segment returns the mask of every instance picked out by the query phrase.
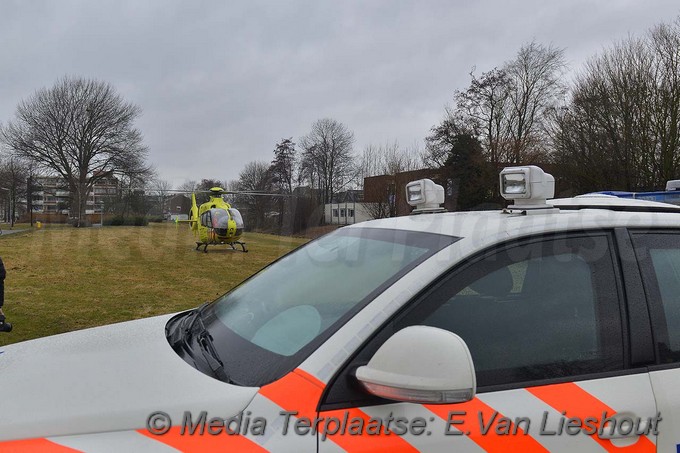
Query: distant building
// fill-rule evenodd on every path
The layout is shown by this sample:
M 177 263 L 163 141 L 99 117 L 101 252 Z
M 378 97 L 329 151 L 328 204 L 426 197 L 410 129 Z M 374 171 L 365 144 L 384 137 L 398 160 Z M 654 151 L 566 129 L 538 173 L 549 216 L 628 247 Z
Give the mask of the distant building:
M 53 214 L 57 213 L 64 214 L 68 214 L 68 208 L 70 204 L 70 194 L 67 183 L 62 177 L 56 176 L 42 176 L 33 178 L 33 185 L 39 189 L 34 192 L 32 202 L 33 212 L 40 213 Z
M 66 181 L 61 176 L 42 176 L 35 177 L 33 183 L 37 189 L 34 193 L 32 202 L 33 212 L 37 213 L 54 214 L 69 214 L 71 198 L 71 194 Z M 113 176 L 107 176 L 97 181 L 93 186 L 92 190 L 87 194 L 86 207 L 86 214 L 90 214 L 101 213 L 103 207 L 106 199 L 117 196 L 119 189 L 119 180 Z
M 186 219 L 180 217 L 180 220 L 184 220 L 188 219 L 188 215 L 191 209 L 192 204 L 190 198 L 183 194 L 176 194 L 169 198 L 166 202 L 166 211 L 164 214 L 165 217 L 174 220 L 178 216 L 186 215 Z
M 363 191 L 359 190 L 349 190 L 334 195 L 332 202 L 324 205 L 324 224 L 330 224 L 345 225 L 357 223 L 373 219 L 373 217 L 370 213 L 368 208 L 363 202 Z
M 94 183 L 92 191 L 88 195 L 86 203 L 86 214 L 100 213 L 104 207 L 105 201 L 112 198 L 116 197 L 118 193 L 120 184 L 118 179 L 113 176 L 107 176 L 102 179 L 100 179 Z

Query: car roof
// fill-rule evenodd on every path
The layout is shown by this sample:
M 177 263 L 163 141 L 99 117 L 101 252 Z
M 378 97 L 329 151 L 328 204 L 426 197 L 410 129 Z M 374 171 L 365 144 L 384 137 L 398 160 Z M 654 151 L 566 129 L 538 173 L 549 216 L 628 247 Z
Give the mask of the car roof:
M 613 210 L 629 212 L 680 212 L 680 206 L 668 203 L 658 202 L 639 199 L 623 198 L 608 194 L 592 193 L 569 198 L 565 198 L 549 200 L 548 203 L 561 209 L 584 209 L 588 208 Z
M 453 212 L 413 215 L 368 221 L 349 226 L 351 228 L 379 228 L 426 232 L 473 239 L 481 245 L 488 242 L 496 242 L 501 239 L 556 232 L 579 230 L 596 230 L 620 227 L 641 228 L 680 228 L 680 206 L 641 200 L 622 199 L 615 197 L 599 195 L 547 200 L 555 208 L 536 210 L 531 212 L 510 210 Z

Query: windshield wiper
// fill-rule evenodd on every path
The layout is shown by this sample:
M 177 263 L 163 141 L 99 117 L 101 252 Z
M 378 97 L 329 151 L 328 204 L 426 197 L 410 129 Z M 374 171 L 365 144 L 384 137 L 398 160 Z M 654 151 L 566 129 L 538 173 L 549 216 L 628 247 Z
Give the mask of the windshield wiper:
M 224 370 L 224 366 L 218 354 L 213 345 L 212 338 L 207 330 L 203 330 L 197 337 L 197 342 L 201 350 L 203 356 L 214 375 L 220 380 L 231 384 L 231 381 Z
M 231 382 L 224 370 L 224 366 L 213 344 L 212 337 L 206 328 L 202 318 L 203 313 L 209 304 L 207 301 L 194 311 L 193 317 L 189 322 L 186 328 L 183 329 L 183 335 L 180 337 L 191 351 L 191 347 L 190 338 L 195 325 L 198 324 L 199 331 L 196 336 L 196 342 L 201 351 L 203 357 L 207 363 L 214 376 L 220 380 L 229 383 Z
M 206 302 L 199 307 L 183 315 L 183 319 L 172 326 L 170 331 L 168 333 L 168 340 L 171 346 L 175 348 L 181 343 L 183 343 L 189 347 L 188 338 L 191 330 L 197 318 L 201 316 L 205 308 L 209 304 Z M 188 326 L 184 325 L 188 323 Z

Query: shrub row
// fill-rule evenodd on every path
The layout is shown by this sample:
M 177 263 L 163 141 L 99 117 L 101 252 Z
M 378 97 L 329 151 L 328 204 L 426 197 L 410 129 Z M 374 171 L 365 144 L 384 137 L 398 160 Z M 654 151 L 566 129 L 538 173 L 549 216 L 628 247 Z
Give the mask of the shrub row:
M 148 225 L 149 221 L 145 216 L 130 216 L 126 217 L 122 216 L 116 216 L 104 220 L 104 225 L 111 226 L 144 226 Z

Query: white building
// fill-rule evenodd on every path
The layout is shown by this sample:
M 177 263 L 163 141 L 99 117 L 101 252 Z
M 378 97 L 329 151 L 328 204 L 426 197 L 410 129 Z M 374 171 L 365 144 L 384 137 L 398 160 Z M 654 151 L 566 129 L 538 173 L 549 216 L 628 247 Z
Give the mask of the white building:
M 345 202 L 324 204 L 324 220 L 325 224 L 330 224 L 347 225 L 374 219 L 369 213 L 366 204 L 362 202 L 356 202 L 349 201 Z
M 328 225 L 348 225 L 373 219 L 367 206 L 363 201 L 363 190 L 348 190 L 334 195 L 332 203 L 325 204 L 324 209 L 324 223 Z

